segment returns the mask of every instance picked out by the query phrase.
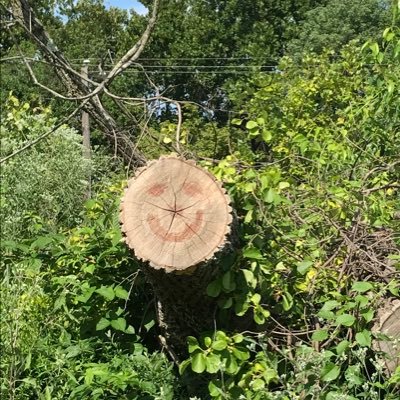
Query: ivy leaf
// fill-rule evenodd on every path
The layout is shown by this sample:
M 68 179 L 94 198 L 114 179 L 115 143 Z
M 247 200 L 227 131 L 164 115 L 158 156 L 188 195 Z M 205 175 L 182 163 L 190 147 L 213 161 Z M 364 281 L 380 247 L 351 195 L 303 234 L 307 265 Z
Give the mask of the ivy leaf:
M 127 323 L 126 324 L 126 320 L 123 318 L 117 318 L 119 319 L 113 320 L 111 322 L 111 326 L 115 329 L 120 331 L 125 332 Z
M 110 325 L 110 321 L 104 318 L 101 318 L 99 322 L 97 323 L 96 328 L 97 331 L 102 330 L 103 330 L 109 326 Z
M 114 288 L 115 296 L 121 299 L 127 300 L 128 298 L 128 293 L 125 289 L 120 286 L 118 286 Z
M 105 298 L 110 301 L 114 299 L 115 297 L 115 293 L 113 287 L 109 286 L 102 286 L 102 287 L 96 290 L 96 292 Z
M 263 257 L 259 249 L 252 247 L 244 250 L 243 255 L 243 257 L 251 259 L 263 259 Z
M 192 370 L 197 373 L 203 373 L 206 368 L 206 357 L 204 353 L 202 352 L 198 352 L 200 353 L 195 354 L 191 360 L 191 362 Z

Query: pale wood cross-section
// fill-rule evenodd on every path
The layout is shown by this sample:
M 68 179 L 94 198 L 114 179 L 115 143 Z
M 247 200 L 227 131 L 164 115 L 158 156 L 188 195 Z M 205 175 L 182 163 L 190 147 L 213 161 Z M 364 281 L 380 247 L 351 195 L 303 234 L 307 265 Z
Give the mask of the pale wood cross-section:
M 216 252 L 224 247 L 231 228 L 232 218 L 230 203 L 229 199 L 221 185 L 213 175 L 198 166 L 193 162 L 174 157 L 162 157 L 158 160 L 154 161 L 139 170 L 134 178 L 130 181 L 121 204 L 121 213 L 120 217 L 127 244 L 134 252 L 136 257 L 144 261 L 149 261 L 151 266 L 158 269 L 163 268 L 168 272 L 187 269 L 211 258 Z

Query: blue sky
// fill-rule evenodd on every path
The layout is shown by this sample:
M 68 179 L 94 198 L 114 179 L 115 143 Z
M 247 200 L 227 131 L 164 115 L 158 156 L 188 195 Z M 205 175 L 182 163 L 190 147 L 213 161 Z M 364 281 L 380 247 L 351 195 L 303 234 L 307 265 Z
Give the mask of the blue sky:
M 134 9 L 137 13 L 142 14 L 142 15 L 147 13 L 147 9 L 144 5 L 139 2 L 141 1 L 133 0 L 105 0 L 104 3 L 108 6 L 112 6 L 121 8 L 126 9 Z

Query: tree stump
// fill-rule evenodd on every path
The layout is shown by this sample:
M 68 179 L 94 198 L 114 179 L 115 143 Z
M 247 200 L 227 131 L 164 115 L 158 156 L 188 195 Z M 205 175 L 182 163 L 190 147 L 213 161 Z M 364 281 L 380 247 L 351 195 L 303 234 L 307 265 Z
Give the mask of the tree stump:
M 154 289 L 157 300 L 158 321 L 166 341 L 178 355 L 185 353 L 186 337 L 207 329 L 213 329 L 214 300 L 208 297 L 205 292 L 207 286 L 217 271 L 217 256 L 229 247 L 233 217 L 229 199 L 221 184 L 216 178 L 193 162 L 174 157 L 163 157 L 138 170 L 134 178 L 130 180 L 121 204 L 120 220 L 127 245 L 143 263 L 143 268 Z
M 385 353 L 385 365 L 388 375 L 392 374 L 400 364 L 400 300 L 391 300 L 393 301 L 388 301 L 378 310 L 378 321 L 372 330 L 376 333 L 381 333 L 387 336 L 389 340 L 375 340 L 374 346 L 376 349 Z

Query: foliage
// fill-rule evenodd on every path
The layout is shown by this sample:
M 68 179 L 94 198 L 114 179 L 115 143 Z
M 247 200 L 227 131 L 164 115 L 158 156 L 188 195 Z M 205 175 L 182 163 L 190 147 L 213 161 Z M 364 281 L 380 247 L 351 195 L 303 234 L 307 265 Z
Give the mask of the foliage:
M 294 33 L 292 38 L 287 45 L 287 52 L 291 55 L 300 58 L 304 52 L 311 51 L 321 53 L 325 47 L 334 50 L 338 50 L 346 44 L 355 39 L 365 40 L 366 36 L 377 39 L 385 27 L 389 25 L 391 15 L 390 10 L 391 0 L 382 1 L 378 0 L 332 0 L 320 5 L 307 11 L 303 21 L 297 27 L 293 28 Z
M 3 222 L 1 249 L 1 324 L 2 350 L 0 386 L 2 396 L 11 399 L 188 399 L 192 394 L 207 399 L 287 400 L 398 399 L 400 394 L 400 368 L 390 375 L 385 365 L 386 355 L 376 349 L 376 340 L 392 340 L 376 332 L 377 310 L 389 299 L 399 299 L 400 163 L 399 114 L 400 34 L 395 12 L 393 23 L 377 38 L 372 37 L 361 47 L 349 40 L 363 35 L 374 36 L 387 14 L 376 11 L 376 1 L 361 2 L 311 1 L 258 1 L 246 5 L 237 1 L 176 1 L 164 3 L 156 30 L 146 56 L 167 58 L 171 66 L 179 58 L 228 57 L 252 57 L 261 64 L 279 56 L 287 47 L 296 58 L 283 57 L 277 69 L 240 76 L 164 74 L 158 88 L 177 99 L 200 101 L 200 108 L 188 101 L 182 102 L 183 120 L 178 141 L 183 154 L 196 159 L 225 184 L 237 211 L 239 250 L 222 258 L 218 276 L 207 286 L 206 294 L 216 301 L 215 329 L 188 337 L 187 358 L 177 367 L 162 354 L 152 289 L 147 283 L 138 264 L 123 244 L 118 219 L 118 203 L 126 182 L 109 174 L 109 157 L 96 158 L 90 166 L 84 163 L 79 137 L 73 129 L 63 126 L 41 143 L 2 164 L 1 215 Z M 131 39 L 137 39 L 145 20 L 138 15 L 104 7 L 103 1 L 43 1 L 37 5 L 66 54 L 74 58 L 118 56 L 128 48 Z M 40 92 L 31 89 L 25 96 L 37 99 L 29 106 L 23 99 L 25 82 L 8 72 L 4 82 L 18 90 L 18 96 L 10 96 L 3 108 L 1 156 L 6 156 L 52 128 L 57 121 L 48 109 L 34 106 L 46 101 Z M 136 142 L 150 159 L 177 148 L 176 107 L 163 104 L 155 115 L 149 104 L 150 123 Z M 112 90 L 120 94 L 153 95 L 155 88 L 150 83 L 127 73 L 113 82 Z M 94 197 L 84 203 L 88 167 L 94 174 Z M 1 37 L 9 56 L 19 53 L 7 35 Z M 22 34 L 17 38 L 24 51 L 35 57 L 35 53 Z M 55 6 L 70 19 L 63 21 L 51 14 Z M 355 23 L 348 23 L 348 7 L 354 7 Z M 127 127 L 135 115 L 118 119 Z M 326 40 L 325 34 L 335 34 L 338 44 Z M 319 54 L 303 53 L 310 44 Z M 337 20 L 344 21 L 342 32 L 336 31 Z M 101 59 L 100 67 L 106 69 L 108 61 Z M 209 64 L 214 68 L 222 66 L 215 60 Z M 301 37 L 305 46 L 292 38 Z M 317 24 L 326 20 L 324 30 Z
M 148 290 L 134 268 L 135 264 L 121 242 L 121 236 L 115 213 L 122 187 L 120 183 L 107 188 L 106 192 L 87 202 L 85 224 L 63 234 L 50 234 L 21 242 L 2 241 L 2 303 L 1 322 L 3 347 L 1 386 L 2 395 L 18 399 L 33 398 L 43 399 L 82 398 L 101 399 L 105 397 L 112 399 L 173 399 L 177 389 L 171 366 L 163 355 L 156 353 L 150 354 L 142 344 L 136 333 L 151 327 L 151 322 L 143 318 L 146 312 L 145 294 Z M 135 304 L 135 313 L 128 312 Z
M 204 338 L 203 345 L 189 337 L 189 359 L 182 364 L 182 371 L 190 365 L 194 372 L 211 374 L 210 395 L 216 398 L 281 399 L 308 398 L 329 399 L 344 398 L 349 399 L 398 398 L 397 374 L 387 381 L 381 360 L 373 350 L 373 319 L 383 297 L 399 295 L 398 272 L 399 222 L 397 216 L 399 200 L 398 137 L 399 118 L 398 107 L 399 88 L 391 74 L 400 74 L 398 30 L 393 28 L 385 31 L 382 45 L 370 41 L 361 49 L 348 45 L 333 62 L 331 52 L 304 57 L 302 65 L 296 65 L 289 59 L 282 59 L 280 75 L 256 77 L 253 82 L 232 89 L 233 98 L 239 105 L 239 118 L 232 120 L 232 129 L 244 129 L 248 142 L 258 143 L 252 152 L 239 152 L 244 143 L 238 143 L 237 151 L 211 168 L 219 178 L 227 183 L 241 222 L 242 251 L 232 265 L 207 288 L 208 295 L 219 298 L 220 322 L 226 320 L 227 311 L 253 320 L 255 333 L 246 335 L 236 344 L 226 331 Z M 380 250 L 362 250 L 378 231 L 382 240 Z M 390 266 L 391 258 L 398 267 L 386 275 L 379 272 L 382 265 Z M 285 346 L 275 334 L 276 330 L 297 343 Z M 363 280 L 372 274 L 372 283 Z
M 70 226 L 77 222 L 87 184 L 87 176 L 90 165 L 83 159 L 81 140 L 77 132 L 65 126 L 60 128 L 45 140 L 23 153 L 5 162 L 1 169 L 1 207 L 2 229 L 3 238 L 12 238 L 25 237 L 36 234 L 42 230 L 55 230 L 57 226 Z M 55 120 L 51 117 L 50 110 L 38 108 L 31 110 L 29 104 L 25 103 L 21 104 L 17 98 L 11 95 L 3 110 L 4 116 L 1 127 L 1 158 L 7 156 L 51 129 L 55 124 Z

